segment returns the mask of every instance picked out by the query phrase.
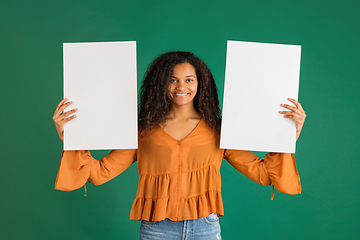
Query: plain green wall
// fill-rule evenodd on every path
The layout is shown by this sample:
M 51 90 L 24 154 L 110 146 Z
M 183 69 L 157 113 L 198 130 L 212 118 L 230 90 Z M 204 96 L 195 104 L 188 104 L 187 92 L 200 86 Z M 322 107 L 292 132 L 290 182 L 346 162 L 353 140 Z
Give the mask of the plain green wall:
M 129 213 L 136 191 L 138 177 L 136 163 L 115 179 L 99 187 L 88 184 L 88 196 L 84 197 L 84 189 L 68 192 L 54 191 L 54 184 L 59 164 L 62 145 L 56 133 L 52 118 L 56 105 L 62 98 L 62 42 L 84 42 L 137 40 L 138 80 L 140 84 L 146 67 L 155 56 L 169 50 L 189 50 L 200 56 L 210 66 L 218 85 L 221 103 L 225 68 L 226 40 L 232 40 L 292 44 L 302 45 L 301 71 L 299 99 L 307 113 L 307 119 L 301 136 L 297 144 L 296 159 L 303 189 L 302 195 L 290 196 L 275 192 L 275 199 L 271 201 L 271 187 L 263 187 L 247 179 L 235 170 L 225 160 L 221 168 L 225 214 L 221 221 L 223 239 L 359 239 L 360 232 L 358 172 L 360 168 L 358 154 L 360 82 L 359 75 L 360 1 L 272 1 L 266 0 L 254 1 L 146 1 L 142 0 L 124 1 L 64 1 L 7 1 L 1 0 L 0 6 L 1 147 L 0 239 L 138 239 L 139 222 L 129 220 Z M 99 159 L 107 151 L 94 151 L 93 155 Z

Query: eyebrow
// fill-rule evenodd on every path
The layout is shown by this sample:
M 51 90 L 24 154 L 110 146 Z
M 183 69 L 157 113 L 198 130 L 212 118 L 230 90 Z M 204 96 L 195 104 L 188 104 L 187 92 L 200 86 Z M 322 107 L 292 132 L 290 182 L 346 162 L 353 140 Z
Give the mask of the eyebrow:
M 185 77 L 191 77 L 195 78 L 196 77 L 192 75 L 188 75 Z M 172 75 L 171 78 L 177 78 L 177 77 Z

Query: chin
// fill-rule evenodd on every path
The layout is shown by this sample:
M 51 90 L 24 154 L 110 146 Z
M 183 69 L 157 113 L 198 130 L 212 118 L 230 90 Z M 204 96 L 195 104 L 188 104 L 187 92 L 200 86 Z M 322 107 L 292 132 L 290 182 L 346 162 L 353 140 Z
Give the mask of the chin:
M 171 100 L 171 101 L 174 105 L 181 106 L 190 105 L 188 104 L 193 104 L 193 101 L 183 101 Z

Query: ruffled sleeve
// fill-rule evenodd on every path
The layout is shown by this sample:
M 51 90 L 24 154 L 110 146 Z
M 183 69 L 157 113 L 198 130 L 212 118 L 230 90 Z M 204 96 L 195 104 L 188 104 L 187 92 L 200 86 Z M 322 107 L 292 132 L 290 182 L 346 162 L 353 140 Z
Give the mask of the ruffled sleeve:
M 85 185 L 87 181 L 91 182 L 95 185 L 100 185 L 112 179 L 124 171 L 136 161 L 136 149 L 127 149 L 125 150 L 113 150 L 107 155 L 103 157 L 100 161 L 93 158 L 88 150 L 63 151 L 59 168 L 55 184 L 55 189 L 65 191 L 69 191 L 77 189 Z
M 294 154 L 286 153 L 269 153 L 265 155 L 264 160 L 259 160 L 258 156 L 249 151 L 233 150 L 224 150 L 224 158 L 236 169 L 252 180 L 263 185 L 269 185 L 272 183 L 275 188 L 280 192 L 288 194 L 301 194 L 301 186 L 300 179 L 295 162 Z

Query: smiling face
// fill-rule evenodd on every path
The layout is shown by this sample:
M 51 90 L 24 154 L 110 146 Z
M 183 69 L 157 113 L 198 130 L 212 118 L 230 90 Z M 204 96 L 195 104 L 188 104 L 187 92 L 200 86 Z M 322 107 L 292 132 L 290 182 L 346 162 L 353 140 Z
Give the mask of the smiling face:
M 191 64 L 187 63 L 176 64 L 173 70 L 171 77 L 171 81 L 169 87 L 169 96 L 172 103 L 176 105 L 181 106 L 189 104 L 193 104 L 194 98 L 197 92 L 198 82 L 195 68 Z

